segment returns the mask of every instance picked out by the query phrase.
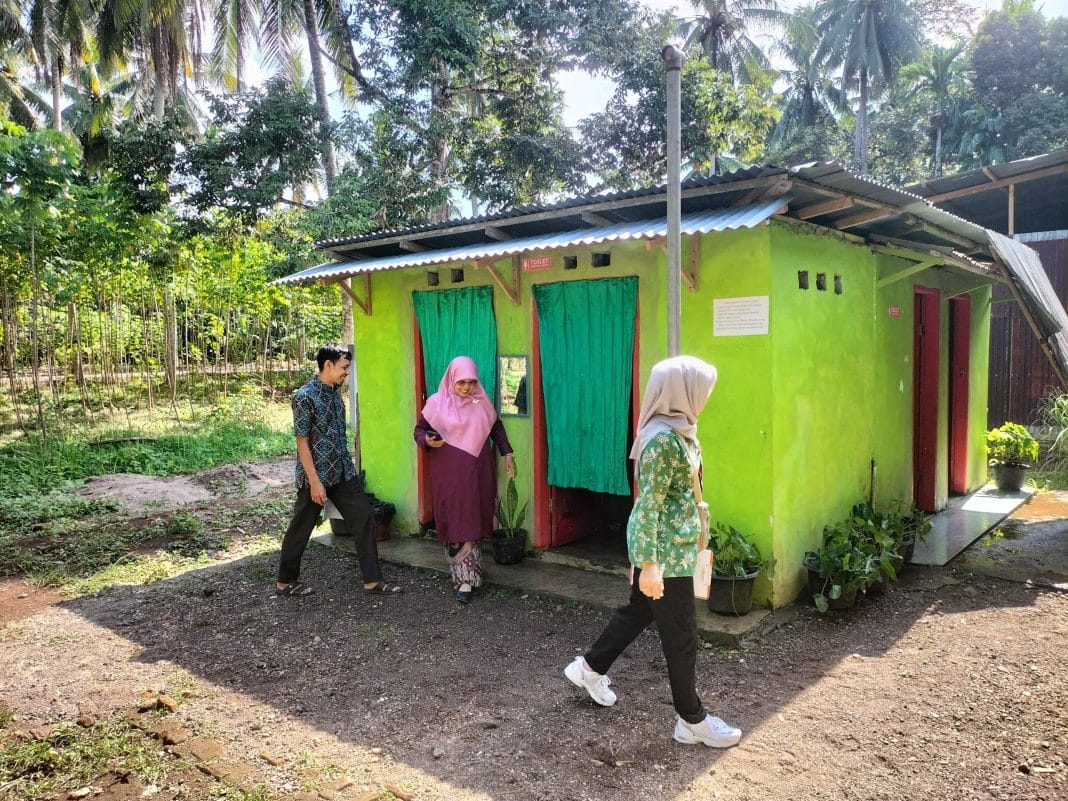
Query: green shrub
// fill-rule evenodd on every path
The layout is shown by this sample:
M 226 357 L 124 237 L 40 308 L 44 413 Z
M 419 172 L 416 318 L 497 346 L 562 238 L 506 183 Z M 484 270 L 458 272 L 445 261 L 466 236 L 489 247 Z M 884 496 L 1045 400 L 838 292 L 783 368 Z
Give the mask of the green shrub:
M 992 466 L 999 465 L 1029 467 L 1033 465 L 1038 459 L 1039 452 L 1038 443 L 1022 425 L 1007 421 L 1005 424 L 988 432 L 987 439 L 988 457 Z
M 744 577 L 759 569 L 763 570 L 767 568 L 767 561 L 761 555 L 759 551 L 742 533 L 732 526 L 718 522 L 711 525 L 709 546 L 714 554 L 713 570 L 715 575 L 730 577 Z

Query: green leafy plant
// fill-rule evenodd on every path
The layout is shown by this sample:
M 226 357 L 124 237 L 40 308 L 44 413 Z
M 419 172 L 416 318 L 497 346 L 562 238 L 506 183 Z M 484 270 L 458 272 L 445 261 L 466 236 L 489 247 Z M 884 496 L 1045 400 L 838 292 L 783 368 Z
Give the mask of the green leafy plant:
M 506 537 L 526 537 L 526 532 L 522 527 L 524 522 L 528 505 L 527 500 L 520 506 L 514 477 L 510 477 L 503 496 L 497 498 L 496 502 L 499 531 Z
M 999 465 L 1029 468 L 1038 460 L 1039 452 L 1038 443 L 1022 425 L 1007 421 L 1005 424 L 988 432 L 987 438 L 988 456 L 991 466 Z
M 733 577 L 746 577 L 757 571 L 767 569 L 768 561 L 762 557 L 759 551 L 742 533 L 732 526 L 718 522 L 711 525 L 709 546 L 714 554 L 713 575 Z
M 1036 425 L 1047 430 L 1051 441 L 1043 456 L 1042 469 L 1057 472 L 1064 472 L 1068 466 L 1068 394 L 1051 393 L 1042 400 L 1036 412 L 1035 420 Z
M 817 551 L 806 553 L 804 565 L 817 573 L 820 580 L 819 589 L 813 595 L 817 609 L 825 613 L 830 607 L 830 601 L 846 598 L 867 587 L 878 574 L 880 559 L 875 549 L 859 540 L 855 533 L 852 519 L 824 527 L 822 547 Z

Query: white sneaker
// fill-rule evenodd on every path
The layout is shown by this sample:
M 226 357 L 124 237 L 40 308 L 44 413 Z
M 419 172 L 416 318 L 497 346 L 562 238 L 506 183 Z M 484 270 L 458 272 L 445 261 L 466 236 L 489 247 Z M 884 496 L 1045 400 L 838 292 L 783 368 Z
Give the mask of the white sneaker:
M 598 704 L 604 706 L 611 706 L 616 703 L 617 698 L 615 694 L 609 687 L 611 682 L 608 676 L 600 674 L 585 667 L 583 657 L 579 656 L 565 668 L 564 674 L 573 684 L 586 690 L 590 697 Z
M 726 748 L 736 745 L 740 740 L 742 733 L 740 729 L 730 726 L 718 717 L 707 715 L 705 720 L 693 725 L 678 717 L 673 736 L 676 741 L 686 744 L 702 743 L 710 747 L 719 748 Z

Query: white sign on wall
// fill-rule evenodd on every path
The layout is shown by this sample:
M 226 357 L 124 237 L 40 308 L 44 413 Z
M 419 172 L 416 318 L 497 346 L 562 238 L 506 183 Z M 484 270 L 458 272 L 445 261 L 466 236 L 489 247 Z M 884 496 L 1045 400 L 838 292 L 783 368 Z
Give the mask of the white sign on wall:
M 724 298 L 715 299 L 713 303 L 713 336 L 734 336 L 767 335 L 769 328 L 769 296 L 754 296 L 750 297 Z

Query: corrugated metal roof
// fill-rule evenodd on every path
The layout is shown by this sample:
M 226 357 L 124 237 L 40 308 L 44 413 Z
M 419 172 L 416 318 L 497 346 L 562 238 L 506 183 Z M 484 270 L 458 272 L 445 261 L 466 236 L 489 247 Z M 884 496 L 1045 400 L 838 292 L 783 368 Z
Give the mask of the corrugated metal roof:
M 1036 325 L 1051 348 L 1057 370 L 1062 381 L 1068 380 L 1068 317 L 1044 270 L 1038 253 L 1027 245 L 995 232 L 990 232 L 991 243 L 1009 272 L 1024 304 L 1030 311 Z
M 603 192 L 572 196 L 551 204 L 536 204 L 520 206 L 489 214 L 463 218 L 453 218 L 439 222 L 379 230 L 353 236 L 319 241 L 315 245 L 320 249 L 329 249 L 340 246 L 373 241 L 378 239 L 419 234 L 480 223 L 491 224 L 495 222 L 548 212 L 580 209 L 585 206 L 667 194 L 666 184 L 612 192 Z M 715 176 L 689 178 L 681 184 L 683 190 L 712 186 L 753 178 L 784 174 L 786 169 L 774 166 L 754 166 Z
M 604 242 L 649 239 L 666 236 L 668 222 L 661 218 L 547 234 L 499 242 L 485 243 L 363 260 L 322 264 L 271 282 L 277 285 L 298 284 L 379 271 L 488 259 L 493 260 L 520 253 L 600 244 Z M 690 234 L 755 227 L 786 207 L 789 197 L 779 197 L 761 203 L 733 208 L 726 208 L 684 215 L 681 221 L 681 233 Z
M 1032 157 L 988 166 L 918 183 L 907 188 L 925 197 L 993 183 L 999 180 L 1023 175 L 1059 165 L 1068 164 L 1068 150 L 1060 150 Z

